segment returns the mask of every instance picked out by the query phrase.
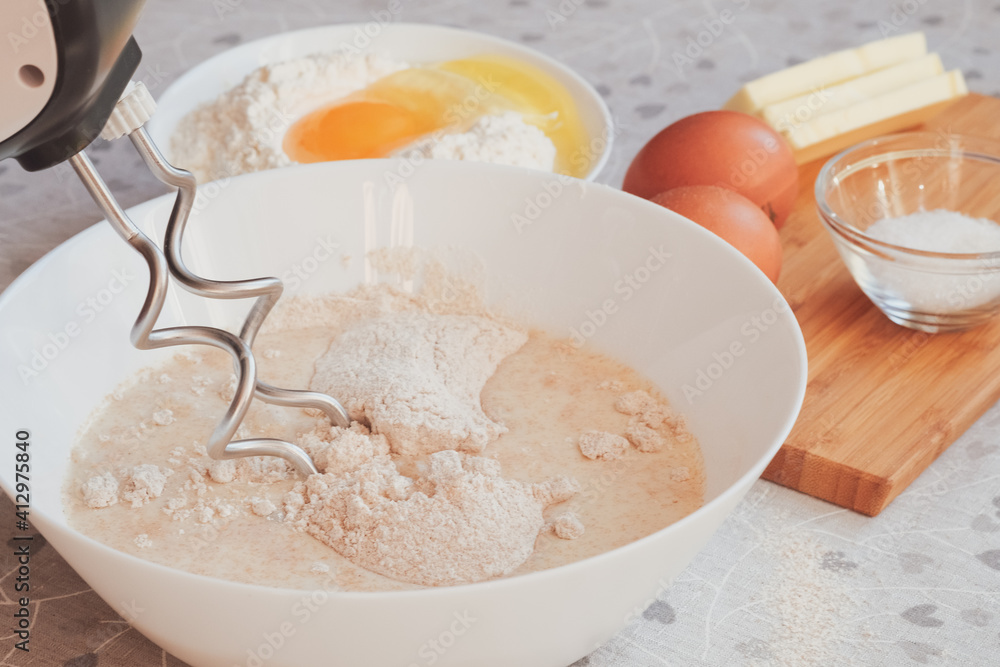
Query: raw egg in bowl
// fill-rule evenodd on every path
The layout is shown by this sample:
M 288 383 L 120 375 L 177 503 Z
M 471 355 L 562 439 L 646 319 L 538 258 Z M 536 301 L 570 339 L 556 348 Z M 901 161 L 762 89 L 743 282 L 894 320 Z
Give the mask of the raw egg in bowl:
M 598 93 L 577 74 L 551 58 L 511 42 L 475 32 L 429 25 L 395 24 L 383 26 L 375 37 L 366 36 L 363 25 L 336 25 L 281 34 L 233 48 L 196 66 L 168 88 L 159 101 L 157 113 L 147 127 L 156 143 L 171 147 L 170 156 L 178 166 L 192 170 L 201 182 L 292 164 L 359 158 L 406 157 L 415 165 L 429 158 L 465 159 L 538 169 L 593 180 L 608 159 L 613 133 L 611 115 Z

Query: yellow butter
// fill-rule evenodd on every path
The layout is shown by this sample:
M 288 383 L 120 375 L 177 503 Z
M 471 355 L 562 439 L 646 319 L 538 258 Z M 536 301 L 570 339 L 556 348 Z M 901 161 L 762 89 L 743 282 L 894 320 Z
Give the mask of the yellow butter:
M 815 89 L 834 85 L 902 62 L 919 58 L 927 54 L 926 39 L 922 31 L 897 36 L 869 43 L 862 46 L 829 54 L 759 78 L 746 84 L 724 105 L 724 109 L 756 114 L 765 106 L 803 95 L 807 95 Z
M 957 70 L 951 70 L 835 111 L 821 115 L 804 123 L 789 127 L 783 133 L 795 152 L 797 161 L 801 164 L 834 152 L 854 143 L 877 135 L 900 130 L 926 120 L 917 113 L 923 109 L 930 109 L 935 105 L 967 94 L 968 90 L 961 72 Z
M 809 93 L 763 107 L 760 111 L 761 117 L 773 127 L 781 132 L 818 116 L 840 110 L 917 82 L 931 78 L 945 71 L 938 54 L 932 53 L 925 56 L 898 64 L 830 87 L 819 87 Z

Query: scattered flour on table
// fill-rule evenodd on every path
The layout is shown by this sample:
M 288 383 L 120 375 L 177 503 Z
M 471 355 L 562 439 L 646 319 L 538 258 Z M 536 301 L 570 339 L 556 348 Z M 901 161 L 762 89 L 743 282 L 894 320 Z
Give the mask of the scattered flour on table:
M 447 449 L 478 453 L 507 429 L 483 414 L 479 397 L 485 383 L 493 374 L 502 359 L 518 350 L 528 339 L 525 333 L 481 317 L 406 312 L 383 316 L 349 330 L 335 340 L 326 354 L 318 360 L 311 389 L 343 398 L 351 419 L 369 424 L 374 432 L 385 436 L 393 452 L 406 455 L 427 454 Z
M 763 549 L 774 568 L 771 581 L 767 586 L 770 631 L 759 636 L 767 639 L 766 648 L 748 662 L 751 666 L 792 665 L 799 667 L 824 667 L 828 665 L 853 665 L 857 663 L 843 651 L 843 643 L 856 644 L 857 637 L 840 638 L 846 620 L 856 618 L 857 608 L 848 591 L 849 579 L 845 572 L 823 566 L 832 553 L 814 537 L 806 533 L 771 533 L 764 536 L 758 548 Z M 862 627 L 860 636 L 866 636 L 866 630 Z

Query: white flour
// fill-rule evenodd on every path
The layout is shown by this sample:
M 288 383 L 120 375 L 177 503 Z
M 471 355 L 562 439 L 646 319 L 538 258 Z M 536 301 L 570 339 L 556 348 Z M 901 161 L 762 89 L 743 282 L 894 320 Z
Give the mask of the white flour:
M 500 464 L 492 459 L 470 456 L 449 450 L 436 452 L 428 458 L 429 473 L 417 480 L 401 475 L 386 451 L 346 474 L 312 475 L 286 495 L 284 520 L 318 538 L 355 563 L 395 579 L 428 586 L 468 583 L 506 575 L 524 562 L 532 552 L 537 537 L 544 524 L 543 511 L 547 505 L 562 502 L 575 495 L 578 485 L 560 479 L 533 485 L 502 477 Z
M 486 382 L 493 374 L 501 360 L 516 351 L 528 340 L 526 334 L 482 317 L 404 312 L 380 317 L 344 333 L 317 363 L 312 389 L 334 396 L 345 397 L 345 406 L 352 420 L 366 422 L 375 433 L 384 435 L 394 453 L 408 455 L 428 454 L 447 449 L 478 453 L 506 430 L 483 413 L 479 397 Z
M 299 116 L 312 109 L 354 92 L 395 71 L 407 68 L 406 64 L 374 56 L 355 58 L 340 54 L 318 54 L 258 68 L 250 73 L 241 83 L 212 102 L 201 106 L 186 116 L 178 125 L 171 142 L 172 159 L 177 166 L 190 170 L 202 182 L 293 164 L 281 147 L 285 133 Z
M 555 146 L 541 130 L 524 122 L 521 114 L 509 112 L 501 115 L 491 115 L 482 117 L 466 132 L 433 137 L 419 141 L 409 148 L 399 152 L 404 156 L 412 156 L 415 152 L 426 158 L 477 161 L 549 171 L 553 171 L 556 155 Z
M 161 470 L 157 465 L 143 464 L 130 469 L 120 469 L 119 474 L 123 480 L 121 484 L 113 474 L 108 472 L 90 478 L 83 486 L 81 491 L 88 506 L 92 508 L 108 507 L 117 503 L 120 499 L 135 508 L 140 507 L 151 500 L 159 497 L 162 493 L 168 477 L 173 471 L 166 469 Z
M 526 336 L 520 327 L 488 313 L 476 288 L 425 267 L 419 294 L 405 293 L 384 283 L 360 286 L 349 293 L 301 298 L 283 304 L 258 342 L 261 377 L 285 387 L 346 381 L 342 400 L 360 399 L 360 411 L 377 432 L 357 421 L 348 429 L 334 428 L 320 415 L 255 402 L 241 427 L 248 436 L 286 438 L 302 445 L 322 473 L 301 480 L 285 461 L 267 456 L 214 461 L 200 443 L 230 402 L 231 358 L 217 350 L 183 350 L 161 367 L 144 371 L 118 391 L 73 450 L 74 464 L 65 488 L 72 524 L 122 551 L 194 573 L 257 584 L 311 588 L 320 585 L 346 590 L 396 590 L 473 582 L 556 567 L 617 548 L 667 526 L 701 505 L 705 480 L 698 447 L 649 382 L 613 360 L 536 331 Z M 577 444 L 587 431 L 603 434 L 623 456 L 611 462 L 587 458 Z M 623 436 L 634 422 L 648 427 L 663 445 L 638 454 Z M 412 256 L 382 254 L 372 261 L 382 272 L 393 262 L 404 268 Z M 408 454 L 393 450 L 401 435 L 422 440 L 407 443 Z
M 192 171 L 200 183 L 294 164 L 282 148 L 285 132 L 304 114 L 364 88 L 393 72 L 408 68 L 407 64 L 372 55 L 362 58 L 337 53 L 313 55 L 259 68 L 248 75 L 239 85 L 188 114 L 178 125 L 171 139 L 171 158 L 176 165 Z M 400 150 L 397 154 L 429 158 L 479 161 L 551 171 L 554 167 L 556 148 L 540 129 L 525 123 L 520 113 L 508 112 L 500 115 L 480 117 L 468 128 L 444 128 Z

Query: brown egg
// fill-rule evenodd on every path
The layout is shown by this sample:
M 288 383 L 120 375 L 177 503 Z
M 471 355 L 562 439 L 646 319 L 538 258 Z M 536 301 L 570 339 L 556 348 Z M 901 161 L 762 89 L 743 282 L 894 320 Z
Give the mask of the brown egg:
M 700 185 L 679 187 L 653 196 L 651 201 L 674 211 L 711 231 L 737 249 L 761 269 L 773 283 L 777 283 L 782 263 L 782 250 L 778 231 L 761 209 L 747 198 L 731 190 L 715 186 Z
M 681 119 L 659 132 L 639 151 L 627 171 L 622 190 L 647 199 L 659 193 L 679 186 L 712 185 L 726 188 L 739 193 L 759 206 L 776 226 L 780 227 L 792 208 L 798 192 L 798 170 L 791 148 L 780 134 L 758 118 L 739 112 L 721 110 L 698 113 Z

